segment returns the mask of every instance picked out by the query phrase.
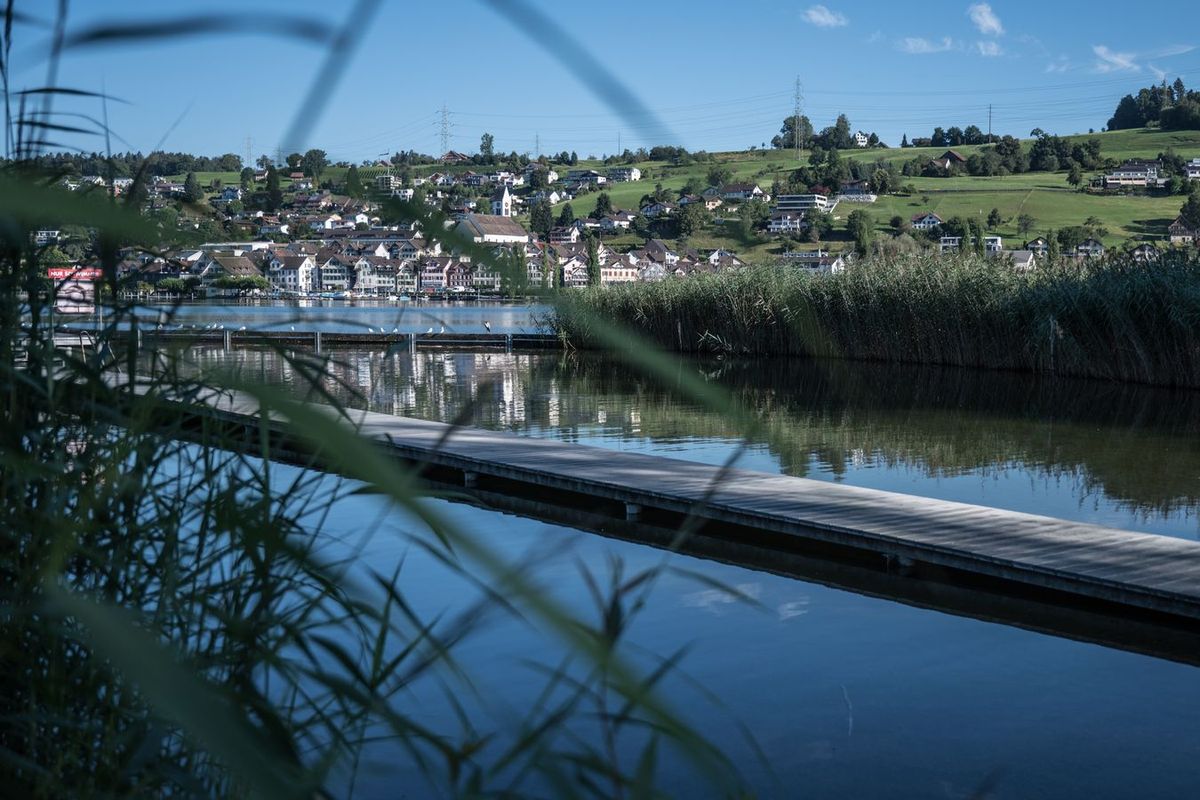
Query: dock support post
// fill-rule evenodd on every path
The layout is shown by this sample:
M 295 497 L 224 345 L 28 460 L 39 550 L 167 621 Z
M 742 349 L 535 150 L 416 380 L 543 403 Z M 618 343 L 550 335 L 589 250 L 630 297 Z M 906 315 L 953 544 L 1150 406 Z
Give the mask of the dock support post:
M 417 334 L 414 332 L 408 335 L 409 346 L 410 354 L 415 356 L 416 348 L 416 344 Z
M 624 503 L 626 520 L 635 520 L 639 518 L 641 511 L 641 506 L 633 503 Z
M 463 480 L 465 488 L 472 488 L 476 487 L 478 478 L 478 473 L 471 471 L 464 471 L 463 476 Z
M 223 349 L 227 351 L 231 350 L 232 346 L 232 330 L 223 330 Z
M 318 330 L 314 332 L 314 339 L 315 353 L 320 354 L 322 350 L 322 332 Z
M 508 332 L 505 336 L 505 343 L 506 353 L 512 353 L 512 334 Z

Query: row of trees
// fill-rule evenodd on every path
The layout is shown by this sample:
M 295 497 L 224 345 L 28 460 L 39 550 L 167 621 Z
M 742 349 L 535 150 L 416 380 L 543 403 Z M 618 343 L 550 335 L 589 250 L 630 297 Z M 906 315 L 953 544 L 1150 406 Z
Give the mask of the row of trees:
M 108 176 L 111 168 L 112 177 L 135 177 L 149 159 L 147 173 L 154 175 L 175 175 L 189 172 L 216 171 L 230 172 L 240 170 L 243 166 L 241 156 L 230 153 L 212 157 L 173 152 L 155 151 L 146 156 L 139 152 L 114 153 L 111 157 L 101 153 L 81 153 L 59 152 L 40 154 L 33 159 L 35 167 L 49 174 L 59 174 L 71 176 L 88 175 Z
M 1000 137 L 992 134 L 986 134 L 977 125 L 969 125 L 964 128 L 952 126 L 947 129 L 936 127 L 930 137 L 921 138 L 917 137 L 910 141 L 905 133 L 902 138 L 901 148 L 930 146 L 937 147 L 952 147 L 956 146 L 985 144 L 998 141 Z
M 1177 78 L 1170 86 L 1164 79 L 1161 84 L 1140 89 L 1136 96 L 1131 94 L 1122 97 L 1107 125 L 1109 130 L 1131 129 L 1154 125 L 1166 130 L 1191 130 L 1200 129 L 1200 92 L 1188 90 L 1181 78 Z
M 850 149 L 858 147 L 848 117 L 844 114 L 840 114 L 833 125 L 815 134 L 811 120 L 805 115 L 791 115 L 784 119 L 779 134 L 771 138 L 771 147 L 778 149 L 789 149 L 797 146 L 797 139 L 801 148 L 816 147 L 823 149 Z M 885 146 L 874 132 L 868 138 L 868 147 L 881 147 Z

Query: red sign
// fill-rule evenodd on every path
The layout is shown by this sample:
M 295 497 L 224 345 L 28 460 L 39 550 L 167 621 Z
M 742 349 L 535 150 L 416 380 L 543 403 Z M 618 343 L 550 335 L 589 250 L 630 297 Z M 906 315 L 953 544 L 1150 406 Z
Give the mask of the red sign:
M 103 269 L 92 267 L 52 267 L 48 269 L 48 277 L 53 280 L 65 280 L 88 281 L 100 280 L 103 276 Z

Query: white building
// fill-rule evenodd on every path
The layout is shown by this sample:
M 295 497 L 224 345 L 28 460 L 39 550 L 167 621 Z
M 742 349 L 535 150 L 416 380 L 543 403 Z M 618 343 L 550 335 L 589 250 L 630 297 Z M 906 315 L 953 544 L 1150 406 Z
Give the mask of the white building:
M 829 210 L 829 200 L 825 195 L 817 194 L 798 194 L 794 195 L 780 195 L 775 199 L 774 212 L 803 212 L 811 210 L 824 211 Z
M 629 182 L 641 180 L 642 174 L 640 169 L 636 167 L 620 167 L 608 169 L 608 176 L 611 181 L 618 182 Z

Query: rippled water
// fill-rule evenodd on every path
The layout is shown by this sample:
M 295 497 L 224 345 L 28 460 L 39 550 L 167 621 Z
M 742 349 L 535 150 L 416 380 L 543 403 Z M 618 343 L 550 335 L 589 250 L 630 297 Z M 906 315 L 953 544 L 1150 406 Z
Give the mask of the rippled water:
M 466 412 L 469 424 L 615 449 L 640 451 L 717 464 L 736 453 L 741 467 L 1042 514 L 1197 540 L 1200 528 L 1200 393 L 1083 381 L 1048 382 L 1018 374 L 828 362 L 678 362 L 678 370 L 699 374 L 728 388 L 742 409 L 762 419 L 762 430 L 748 438 L 724 415 L 701 407 L 674 386 L 649 379 L 608 358 L 592 354 L 419 353 L 376 351 L 332 351 L 328 388 L 347 405 L 426 419 L 451 420 Z M 198 362 L 208 366 L 236 366 L 273 384 L 299 385 L 290 363 L 272 351 L 211 349 L 192 351 Z
M 734 759 L 760 797 L 964 798 L 991 784 L 991 798 L 1188 797 L 1200 783 L 1200 669 L 712 561 L 676 554 L 669 562 L 730 586 L 758 601 L 755 606 L 678 574 L 662 579 L 629 634 L 629 644 L 664 656 L 685 645 L 684 674 L 661 685 L 664 698 Z M 351 406 L 445 421 L 463 415 L 470 424 L 608 448 L 634 450 L 715 463 L 740 450 L 743 467 L 1024 510 L 1195 539 L 1200 498 L 1200 394 L 1085 382 L 1043 382 L 1027 376 L 858 364 L 678 361 L 678 374 L 695 373 L 728 388 L 741 406 L 762 418 L 762 431 L 745 441 L 730 420 L 684 397 L 676 381 L 652 381 L 604 357 L 593 355 L 354 351 L 330 351 L 328 389 Z M 664 562 L 661 550 L 469 506 L 429 501 L 514 563 L 537 563 L 535 574 L 566 606 L 583 610 L 591 601 L 578 572 L 581 564 L 601 574 L 614 558 L 633 571 Z M 454 651 L 473 681 L 460 698 L 481 730 L 506 726 L 536 699 L 545 679 L 528 663 L 556 664 L 563 646 L 525 622 L 500 614 Z M 411 542 L 420 524 L 383 508 L 379 499 L 361 494 L 343 499 L 328 523 L 331 541 L 352 543 L 363 564 L 387 573 L 403 562 L 405 596 L 420 612 L 432 614 L 470 604 L 479 591 Z M 423 796 L 417 771 L 386 740 L 372 749 L 355 786 L 360 797 Z M 276 352 L 213 349 L 191 351 L 198 366 L 243 369 L 246 375 L 302 391 L 294 367 Z M 422 723 L 453 729 L 458 725 L 440 690 L 413 688 L 411 706 Z M 713 796 L 693 768 L 667 754 L 661 780 L 678 797 Z M 763 767 L 737 725 L 749 728 L 771 767 Z

